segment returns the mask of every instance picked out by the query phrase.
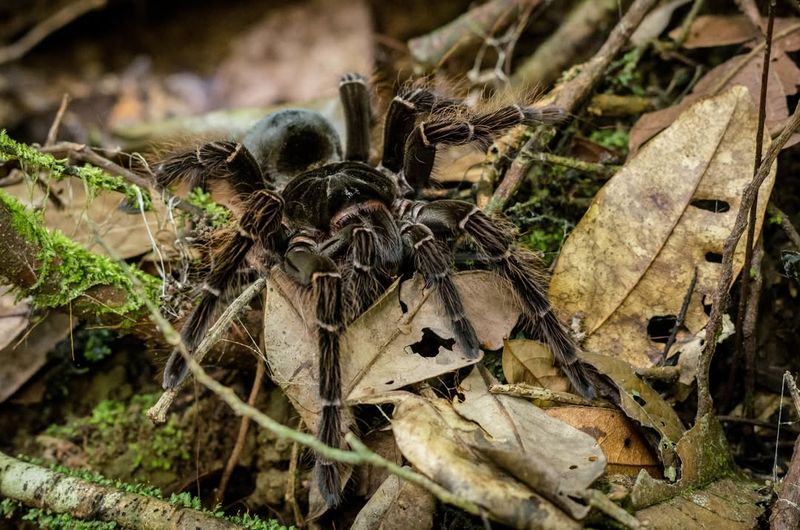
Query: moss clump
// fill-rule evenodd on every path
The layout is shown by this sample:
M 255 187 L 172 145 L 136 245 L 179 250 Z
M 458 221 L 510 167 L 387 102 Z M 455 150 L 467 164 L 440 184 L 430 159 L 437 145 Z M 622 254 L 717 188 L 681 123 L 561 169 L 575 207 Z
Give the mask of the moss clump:
M 151 198 L 148 192 L 118 176 L 111 175 L 99 168 L 86 164 L 82 167 L 71 166 L 47 153 L 42 153 L 27 145 L 17 142 L 9 137 L 5 130 L 0 130 L 0 162 L 5 162 L 13 159 L 18 160 L 22 165 L 48 172 L 51 179 L 60 180 L 66 177 L 76 177 L 81 179 L 86 185 L 90 198 L 96 197 L 100 191 L 111 191 L 123 194 L 132 205 L 139 205 L 139 197 L 141 196 L 145 209 L 151 208 L 152 204 Z
M 144 305 L 144 296 L 154 301 L 160 297 L 161 280 L 131 266 L 130 270 L 144 289 L 138 288 L 123 268 L 108 258 L 90 252 L 58 231 L 50 231 L 44 226 L 41 214 L 27 210 L 21 203 L 0 189 L 0 201 L 11 213 L 11 223 L 17 233 L 41 250 L 37 256 L 41 266 L 36 272 L 38 281 L 29 288 L 23 290 L 23 295 L 32 297 L 35 306 L 43 308 L 59 307 L 67 304 L 93 286 L 102 285 L 114 286 L 126 290 L 126 300 L 123 305 L 114 307 L 98 304 L 94 308 L 97 315 L 110 313 L 125 315 L 138 312 Z M 52 274 L 58 279 L 58 292 L 41 292 L 42 285 L 56 283 L 48 281 Z
M 209 193 L 203 191 L 202 188 L 197 187 L 190 192 L 187 199 L 189 203 L 203 210 L 208 215 L 208 219 L 212 227 L 217 228 L 223 226 L 229 222 L 232 213 L 226 208 L 214 202 Z

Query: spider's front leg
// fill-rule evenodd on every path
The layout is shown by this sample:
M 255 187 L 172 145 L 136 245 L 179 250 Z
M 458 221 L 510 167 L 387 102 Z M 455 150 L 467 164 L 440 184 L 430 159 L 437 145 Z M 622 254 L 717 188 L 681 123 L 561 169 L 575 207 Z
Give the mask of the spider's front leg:
M 322 406 L 321 417 L 316 437 L 330 447 L 341 448 L 343 443 L 341 417 L 342 399 L 341 391 L 340 336 L 344 328 L 342 305 L 342 277 L 334 261 L 330 258 L 317 253 L 312 245 L 300 243 L 292 248 L 290 242 L 290 249 L 285 258 L 284 267 L 287 273 L 299 284 L 311 288 L 315 314 L 315 325 L 318 341 L 319 357 L 318 361 L 319 381 L 319 395 Z M 317 455 L 315 474 L 321 493 L 328 505 L 332 507 L 338 505 L 341 500 L 341 478 L 337 463 Z
M 181 329 L 181 340 L 189 353 L 193 353 L 206 334 L 219 304 L 220 298 L 225 291 L 232 287 L 236 279 L 235 273 L 243 266 L 247 254 L 255 244 L 259 244 L 268 250 L 273 250 L 275 236 L 280 229 L 284 203 L 282 197 L 271 191 L 262 189 L 250 195 L 244 205 L 244 212 L 236 228 L 227 229 L 222 238 L 223 242 L 219 251 L 214 253 L 212 267 L 202 286 L 203 293 L 199 302 L 194 308 Z M 179 350 L 174 350 L 166 364 L 163 379 L 163 388 L 168 389 L 176 388 L 187 375 L 188 367 Z
M 547 279 L 537 258 L 531 253 L 514 245 L 513 230 L 504 228 L 501 223 L 488 217 L 479 208 L 467 202 L 454 200 L 443 200 L 421 206 L 417 211 L 416 221 L 429 227 L 435 233 L 447 236 L 467 235 L 487 257 L 492 268 L 509 281 L 522 308 L 522 323 L 526 331 L 549 346 L 553 353 L 555 362 L 565 373 L 578 393 L 589 399 L 595 397 L 595 390 L 586 368 L 577 357 L 578 346 L 566 327 L 558 320 L 546 295 Z
M 367 162 L 369 157 L 370 139 L 370 123 L 371 115 L 369 93 L 366 81 L 363 77 L 355 73 L 349 73 L 341 78 L 339 88 L 345 120 L 347 137 L 346 141 L 345 160 Z

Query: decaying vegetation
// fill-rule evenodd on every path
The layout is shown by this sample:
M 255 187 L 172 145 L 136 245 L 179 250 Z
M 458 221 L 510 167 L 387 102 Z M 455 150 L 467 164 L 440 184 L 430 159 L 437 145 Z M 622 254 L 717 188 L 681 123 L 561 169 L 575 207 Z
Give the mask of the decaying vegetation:
M 0 526 L 12 528 L 581 528 L 796 528 L 800 519 L 800 395 L 797 391 L 800 264 L 798 165 L 800 10 L 796 2 L 490 0 L 486 2 L 304 2 L 258 6 L 245 2 L 158 6 L 151 2 L 46 0 L 24 9 L 0 9 L 0 122 L 0 473 Z M 350 70 L 373 74 L 373 116 L 382 116 L 400 84 L 412 80 L 478 108 L 516 102 L 561 108 L 569 118 L 555 125 L 519 126 L 498 138 L 488 150 L 440 148 L 434 170 L 437 185 L 423 190 L 422 197 L 466 200 L 515 226 L 517 245 L 539 253 L 552 272 L 548 298 L 583 348 L 579 355 L 594 381 L 597 399 L 579 397 L 545 345 L 526 335 L 511 286 L 501 281 L 474 246 L 458 247 L 454 280 L 483 351 L 477 360 L 463 355 L 448 317 L 420 276 L 403 275 L 341 334 L 341 386 L 347 448 L 326 447 L 315 435 L 323 403 L 318 395 L 317 338 L 306 323 L 315 318 L 308 296 L 282 271 L 240 270 L 215 322 L 191 356 L 178 334 L 211 266 L 215 230 L 237 223 L 224 195 L 155 184 L 156 161 L 214 138 L 236 139 L 271 109 L 299 106 L 317 111 L 341 131 L 343 120 L 332 86 Z M 339 463 L 346 484 L 341 507 L 327 507 L 312 475 L 314 455 Z M 162 392 L 159 373 L 172 350 L 183 354 L 193 378 Z

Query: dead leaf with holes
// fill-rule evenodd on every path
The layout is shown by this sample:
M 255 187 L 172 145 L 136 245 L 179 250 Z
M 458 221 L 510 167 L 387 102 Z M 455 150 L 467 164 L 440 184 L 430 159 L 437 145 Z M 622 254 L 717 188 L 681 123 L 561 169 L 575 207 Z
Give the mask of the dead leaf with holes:
M 549 348 L 539 341 L 522 339 L 504 341 L 502 356 L 502 363 L 503 373 L 509 384 L 524 383 L 549 389 L 554 391 L 567 392 L 572 388 L 568 379 L 560 369 L 554 365 L 553 356 Z
M 744 87 L 735 87 L 718 96 L 698 102 L 688 109 L 668 128 L 641 149 L 597 194 L 584 217 L 566 241 L 555 268 L 550 288 L 550 298 L 565 322 L 579 316 L 586 334 L 585 349 L 622 359 L 637 367 L 651 366 L 661 361 L 668 328 L 662 337 L 653 336 L 652 322 L 667 318 L 673 322 L 681 307 L 696 268 L 697 283 L 689 303 L 684 324 L 689 333 L 695 334 L 706 325 L 708 318 L 704 309 L 718 282 L 723 244 L 733 225 L 741 203 L 742 192 L 752 179 L 757 118 L 749 93 Z M 774 168 L 761 187 L 756 227 L 759 234 L 775 173 Z M 738 274 L 743 262 L 744 244 L 742 240 L 734 256 L 734 275 Z
M 623 474 L 636 476 L 643 468 L 656 477 L 661 475 L 661 465 L 637 426 L 619 410 L 599 407 L 575 406 L 559 406 L 545 409 L 546 413 L 594 437 L 598 442 L 608 461 L 606 474 Z
M 367 399 L 374 401 L 376 396 L 468 366 L 480 360 L 467 358 L 454 339 L 450 323 L 436 296 L 424 288 L 424 281 L 417 275 L 411 280 L 393 284 L 367 311 L 348 327 L 342 338 L 341 353 L 343 393 L 348 403 L 354 404 Z M 268 283 L 264 322 L 265 352 L 274 380 L 287 394 L 310 430 L 314 432 L 321 407 L 318 396 L 318 348 L 316 339 L 307 322 L 314 322 L 301 290 L 283 273 L 275 270 Z M 517 303 L 508 285 L 497 275 L 487 272 L 467 272 L 454 275 L 454 280 L 460 292 L 470 294 L 463 297 L 464 306 L 484 350 L 498 350 L 520 317 Z
M 550 417 L 542 410 L 526 400 L 511 396 L 490 393 L 488 388 L 498 383 L 483 366 L 477 366 L 459 386 L 460 395 L 453 402 L 453 407 L 461 416 L 478 424 L 491 436 L 491 443 L 472 447 L 506 472 L 518 479 L 576 518 L 583 518 L 589 510 L 586 506 L 575 501 L 604 471 L 606 462 L 598 443 L 592 437 Z
M 760 97 L 763 57 L 763 48 L 757 46 L 747 53 L 735 56 L 714 68 L 703 76 L 693 88 L 690 94 L 686 96 L 676 105 L 642 115 L 630 131 L 629 144 L 630 157 L 646 142 L 659 132 L 675 121 L 682 112 L 702 98 L 717 95 L 734 86 L 741 85 L 747 87 L 754 105 L 758 106 Z M 800 19 L 790 19 L 775 30 L 767 91 L 766 114 L 766 127 L 772 134 L 777 133 L 789 117 L 787 97 L 797 94 L 800 83 L 800 69 L 786 53 L 800 49 Z M 784 147 L 788 147 L 800 140 L 800 135 L 794 135 Z M 720 34 L 723 43 L 730 39 L 723 30 Z
M 459 386 L 459 394 L 452 402 L 439 398 L 425 398 L 409 393 L 396 394 L 392 426 L 399 448 L 414 467 L 444 487 L 486 509 L 494 519 L 516 528 L 578 528 L 576 520 L 585 516 L 589 508 L 575 500 L 604 472 L 605 458 L 596 440 L 584 433 L 550 417 L 531 403 L 515 397 L 490 394 L 487 388 L 496 381 L 479 364 Z
M 756 28 L 747 16 L 740 14 L 723 15 L 713 14 L 697 16 L 692 23 L 682 47 L 688 49 L 725 46 L 754 42 L 762 37 L 760 30 Z M 800 18 L 785 18 L 777 17 L 774 21 L 774 35 L 782 35 L 781 48 L 786 51 L 796 51 L 800 45 Z M 676 28 L 669 33 L 670 38 L 676 39 L 681 32 L 682 28 Z M 763 18 L 762 23 L 765 29 L 767 24 L 767 19 Z
M 635 372 L 632 366 L 624 360 L 605 355 L 583 352 L 580 355 L 582 361 L 587 363 L 613 383 L 618 394 L 615 402 L 629 418 L 646 428 L 643 433 L 657 453 L 664 466 L 664 476 L 675 478 L 677 470 L 677 463 L 675 459 L 675 446 L 684 434 L 683 424 L 671 406 Z
M 648 523 L 648 528 L 664 529 L 701 528 L 755 528 L 762 513 L 765 496 L 758 493 L 760 486 L 735 474 L 731 454 L 720 423 L 714 416 L 708 415 L 700 419 L 683 437 L 677 444 L 676 451 L 681 461 L 681 480 L 672 483 L 654 479 L 645 471 L 640 472 L 630 497 L 636 516 L 640 521 Z

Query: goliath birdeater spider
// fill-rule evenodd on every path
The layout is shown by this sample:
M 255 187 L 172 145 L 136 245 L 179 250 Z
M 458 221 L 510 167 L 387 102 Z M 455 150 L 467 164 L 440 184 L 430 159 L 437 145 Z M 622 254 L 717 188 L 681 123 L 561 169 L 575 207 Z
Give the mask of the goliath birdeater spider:
M 479 356 L 480 345 L 453 281 L 453 248 L 457 240 L 467 239 L 481 253 L 490 267 L 511 283 L 522 311 L 521 323 L 527 333 L 551 346 L 556 362 L 580 393 L 588 397 L 595 393 L 577 356 L 574 339 L 554 314 L 545 293 L 546 281 L 534 256 L 515 246 L 513 231 L 468 202 L 456 200 L 417 201 L 418 192 L 429 185 L 437 145 L 477 144 L 485 149 L 500 134 L 519 124 L 557 123 L 564 115 L 558 108 L 509 105 L 482 114 L 427 89 L 410 87 L 400 92 L 390 104 L 384 125 L 382 157 L 376 168 L 369 164 L 370 103 L 368 86 L 362 77 L 351 73 L 343 77 L 339 86 L 347 134 L 344 155 L 336 131 L 320 114 L 304 110 L 285 110 L 269 115 L 257 123 L 241 142 L 215 141 L 167 158 L 157 166 L 156 177 L 161 188 L 183 180 L 193 187 L 225 182 L 233 191 L 231 208 L 238 218 L 236 225 L 220 229 L 215 238 L 218 242 L 198 301 L 180 331 L 187 350 L 193 352 L 206 334 L 223 292 L 233 287 L 237 271 L 243 267 L 248 256 L 257 258 L 265 271 L 277 265 L 310 294 L 316 317 L 312 325 L 317 336 L 319 353 L 319 396 L 323 406 L 317 437 L 329 446 L 342 447 L 340 368 L 340 336 L 346 326 L 373 303 L 398 274 L 417 271 L 424 277 L 427 287 L 435 291 L 463 351 L 472 358 Z M 316 474 L 320 490 L 329 505 L 338 505 L 342 489 L 337 464 L 317 457 Z M 164 388 L 174 388 L 187 374 L 185 362 L 177 351 L 172 354 L 164 371 Z

